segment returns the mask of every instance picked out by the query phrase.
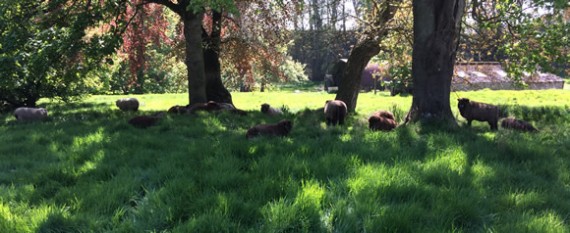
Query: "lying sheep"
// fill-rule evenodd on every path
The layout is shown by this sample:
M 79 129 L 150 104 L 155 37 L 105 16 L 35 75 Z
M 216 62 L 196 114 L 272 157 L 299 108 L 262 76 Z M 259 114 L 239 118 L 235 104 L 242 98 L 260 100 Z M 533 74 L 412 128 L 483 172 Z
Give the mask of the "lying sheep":
M 172 107 L 167 111 L 167 113 L 172 114 L 183 114 L 187 113 L 189 107 L 185 106 L 176 105 Z
M 270 116 L 275 116 L 282 115 L 283 113 L 281 110 L 270 106 L 269 104 L 265 103 L 261 105 L 261 112 Z
M 19 121 L 33 121 L 44 120 L 47 118 L 48 114 L 47 110 L 44 108 L 23 107 L 22 107 L 18 107 L 14 112 L 14 117 Z
M 471 101 L 465 98 L 458 99 L 458 106 L 460 113 L 467 121 L 470 127 L 473 120 L 481 121 L 485 121 L 489 123 L 491 130 L 498 130 L 499 109 L 497 106 L 488 104 Z
M 125 111 L 137 111 L 139 107 L 139 101 L 135 98 L 123 98 L 116 101 L 116 105 L 120 110 Z
M 263 124 L 257 125 L 249 129 L 248 130 L 246 134 L 246 138 L 249 139 L 259 136 L 285 136 L 289 134 L 292 129 L 292 122 L 288 120 L 283 120 L 275 124 Z
M 538 131 L 536 128 L 529 123 L 525 121 L 516 119 L 511 117 L 507 118 L 506 118 L 501 121 L 501 127 L 506 129 L 510 129 L 523 131 L 528 132 L 534 132 Z
M 159 113 L 149 116 L 137 116 L 132 118 L 127 122 L 137 128 L 142 128 L 142 129 L 150 127 L 156 125 L 160 119 L 164 117 L 165 113 L 163 112 L 159 112 Z
M 194 114 L 199 111 L 203 111 L 213 113 L 215 113 L 223 111 L 228 111 L 235 114 L 242 115 L 247 115 L 247 112 L 243 110 L 237 109 L 233 104 L 227 103 L 220 103 L 213 101 L 209 101 L 206 103 L 202 103 L 194 104 L 190 106 L 187 107 L 187 113 Z
M 369 121 L 369 128 L 374 131 L 378 130 L 385 131 L 390 131 L 394 129 L 398 126 L 398 124 L 395 120 L 395 119 L 394 115 L 390 112 L 388 111 L 382 110 L 374 113 L 370 117 L 368 121 Z

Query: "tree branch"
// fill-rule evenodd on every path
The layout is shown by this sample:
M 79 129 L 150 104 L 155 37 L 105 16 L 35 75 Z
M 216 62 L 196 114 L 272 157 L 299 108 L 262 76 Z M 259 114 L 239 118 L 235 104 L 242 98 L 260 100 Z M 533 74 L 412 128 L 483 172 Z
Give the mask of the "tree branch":
M 169 0 L 145 0 L 145 2 L 150 3 L 154 3 L 162 5 L 167 7 L 179 15 L 183 15 L 185 9 L 184 8 L 184 7 L 179 4 L 175 4 L 175 3 Z

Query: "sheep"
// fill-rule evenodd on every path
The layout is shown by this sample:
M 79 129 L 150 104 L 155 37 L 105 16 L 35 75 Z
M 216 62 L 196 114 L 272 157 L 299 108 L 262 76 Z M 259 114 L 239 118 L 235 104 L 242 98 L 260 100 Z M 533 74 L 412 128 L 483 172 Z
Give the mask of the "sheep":
M 246 134 L 246 138 L 249 139 L 259 136 L 285 136 L 289 134 L 292 128 L 292 122 L 288 120 L 281 120 L 281 121 L 275 124 L 263 124 L 257 125 L 249 129 L 248 130 Z
M 347 107 L 345 103 L 343 101 L 339 100 L 327 100 L 325 104 L 324 111 L 327 126 L 334 125 L 332 126 L 339 124 L 339 125 L 343 125 L 347 114 Z
M 167 112 L 167 113 L 172 114 L 183 114 L 187 112 L 188 111 L 188 107 L 187 106 L 183 106 L 175 105 L 176 106 L 172 106 Z
M 282 115 L 283 113 L 281 110 L 270 106 L 269 104 L 265 103 L 261 105 L 261 112 L 270 116 L 275 116 Z
M 138 111 L 139 105 L 139 101 L 135 98 L 123 98 L 116 101 L 116 105 L 120 110 L 125 111 Z
M 398 126 L 398 124 L 395 120 L 394 116 L 391 112 L 383 110 L 381 110 L 372 114 L 369 119 L 369 128 L 374 131 L 379 130 L 386 131 L 390 131 L 394 129 Z
M 233 104 L 227 103 L 220 103 L 213 101 L 209 101 L 206 103 L 202 103 L 194 104 L 190 106 L 187 107 L 187 112 L 191 114 L 193 114 L 199 111 L 214 112 L 216 113 L 222 111 L 228 111 L 235 114 L 242 115 L 247 115 L 247 112 L 243 110 L 237 109 Z
M 160 119 L 164 117 L 165 113 L 163 112 L 159 112 L 159 113 L 149 116 L 137 116 L 132 118 L 127 122 L 137 128 L 142 128 L 142 129 L 150 127 L 156 125 Z
M 466 98 L 458 99 L 458 108 L 460 112 L 461 116 L 463 116 L 467 121 L 468 126 L 471 126 L 471 122 L 474 120 L 481 121 L 485 121 L 489 123 L 491 130 L 498 130 L 499 109 L 497 106 L 488 104 L 471 101 Z
M 18 107 L 14 112 L 14 117 L 19 121 L 36 121 L 43 120 L 47 119 L 48 113 L 46 109 L 44 108 L 23 107 L 22 107 Z
M 538 131 L 536 128 L 529 123 L 525 121 L 516 119 L 511 117 L 507 118 L 506 118 L 501 121 L 501 127 L 507 129 L 511 129 L 518 130 L 526 132 L 534 132 Z

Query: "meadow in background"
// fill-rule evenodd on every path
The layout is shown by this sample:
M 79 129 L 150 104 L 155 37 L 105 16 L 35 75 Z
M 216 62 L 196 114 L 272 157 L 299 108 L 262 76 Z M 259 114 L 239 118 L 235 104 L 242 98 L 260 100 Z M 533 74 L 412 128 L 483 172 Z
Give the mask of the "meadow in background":
M 416 125 L 401 127 L 390 133 L 368 131 L 367 118 L 372 112 L 382 109 L 393 111 L 401 124 L 411 104 L 411 97 L 391 97 L 387 92 L 359 94 L 357 114 L 350 115 L 344 127 L 326 127 L 321 109 L 326 99 L 335 99 L 333 94 L 286 89 L 274 92 L 232 93 L 235 106 L 250 113 L 246 116 L 201 113 L 196 116 L 169 115 L 156 126 L 141 130 L 126 124 L 130 117 L 164 111 L 174 105 L 185 105 L 187 94 L 134 95 L 142 104 L 137 113 L 119 111 L 113 101 L 126 96 L 92 96 L 81 102 L 68 104 L 47 100 L 39 102 L 49 110 L 49 121 L 18 124 L 10 114 L 0 115 L 0 232 L 337 232 L 570 232 L 570 110 L 570 93 L 566 90 L 530 91 L 479 91 L 451 93 L 451 107 L 461 127 L 422 128 Z M 490 131 L 486 122 L 475 122 L 469 129 L 456 109 L 458 97 L 504 106 L 508 115 L 529 121 L 541 131 L 537 133 L 523 133 L 506 130 Z M 246 140 L 245 133 L 249 127 L 262 123 L 274 123 L 283 118 L 293 120 L 293 129 L 289 137 Z M 262 102 L 277 107 L 285 106 L 285 116 L 269 117 L 258 112 Z

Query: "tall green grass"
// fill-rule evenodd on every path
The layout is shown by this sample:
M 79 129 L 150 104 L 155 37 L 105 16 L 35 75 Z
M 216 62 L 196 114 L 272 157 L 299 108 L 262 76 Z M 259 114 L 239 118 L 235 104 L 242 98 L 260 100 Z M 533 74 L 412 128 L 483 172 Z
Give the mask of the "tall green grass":
M 39 104 L 48 107 L 50 118 L 47 122 L 19 123 L 6 113 L 0 119 L 0 232 L 570 232 L 570 93 L 566 91 L 493 91 L 459 92 L 458 96 L 504 106 L 508 114 L 531 122 L 541 130 L 537 133 L 520 133 L 507 130 L 491 131 L 486 123 L 475 122 L 471 128 L 423 127 L 414 124 L 398 128 L 393 132 L 372 132 L 367 129 L 367 116 L 374 111 L 388 108 L 401 120 L 411 104 L 411 97 L 392 97 L 384 92 L 378 94 L 364 93 L 360 95 L 356 114 L 350 116 L 346 126 L 326 128 L 320 109 L 326 99 L 333 99 L 334 95 L 317 92 L 280 91 L 265 93 L 233 93 L 235 105 L 250 112 L 246 117 L 226 113 L 191 116 L 167 116 L 156 126 L 143 130 L 129 126 L 126 121 L 132 116 L 166 110 L 169 106 L 187 103 L 187 95 L 136 95 L 143 103 L 140 114 L 120 112 L 113 103 L 122 96 L 93 96 L 80 103 L 66 104 L 46 100 Z M 282 117 L 268 117 L 259 113 L 259 105 L 265 102 L 277 107 L 285 105 L 288 111 L 284 117 L 293 121 L 294 127 L 289 137 L 246 140 L 245 131 L 255 124 L 277 122 Z M 457 114 L 456 97 L 452 94 L 451 107 L 463 126 L 463 119 Z

